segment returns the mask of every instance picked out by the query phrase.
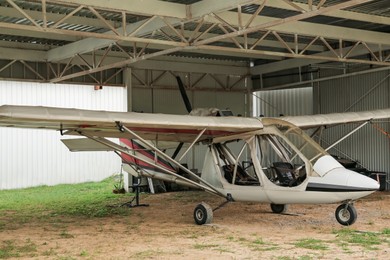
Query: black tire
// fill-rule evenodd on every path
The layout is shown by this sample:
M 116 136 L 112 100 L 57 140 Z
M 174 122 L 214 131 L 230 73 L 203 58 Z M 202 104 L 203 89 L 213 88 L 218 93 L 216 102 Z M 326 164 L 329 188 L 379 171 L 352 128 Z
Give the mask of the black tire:
M 288 207 L 288 205 L 284 204 L 274 204 L 272 203 L 270 204 L 272 212 L 275 213 L 281 214 L 286 212 Z
M 357 217 L 357 212 L 354 206 L 349 204 L 343 204 L 338 207 L 337 208 L 335 212 L 335 216 L 337 220 L 341 225 L 348 226 L 352 225 L 356 221 Z
M 211 207 L 207 204 L 203 202 L 200 204 L 199 204 L 195 207 L 194 214 L 194 219 L 196 224 L 201 225 L 206 224 L 210 224 L 212 220 L 213 216 L 213 211 Z

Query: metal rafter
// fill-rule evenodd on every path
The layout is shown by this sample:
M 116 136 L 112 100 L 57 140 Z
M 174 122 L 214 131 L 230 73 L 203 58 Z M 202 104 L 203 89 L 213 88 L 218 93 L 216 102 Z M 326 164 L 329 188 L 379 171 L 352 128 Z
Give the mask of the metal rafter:
M 113 68 L 120 68 L 138 61 L 155 57 L 172 53 L 176 52 L 182 49 L 181 47 L 175 47 L 177 48 L 173 48 L 156 52 L 154 53 L 146 54 L 139 57 L 132 58 L 122 61 L 111 64 L 105 65 L 95 68 L 91 69 L 87 69 L 83 71 L 61 76 L 62 77 L 56 78 L 51 80 L 51 82 L 58 82 L 71 79 L 73 78 L 82 76 L 106 70 Z
M 316 55 L 305 55 L 292 53 L 282 52 L 277 52 L 261 50 L 249 50 L 251 49 L 246 50 L 234 48 L 213 46 L 209 45 L 197 47 L 202 50 L 215 51 L 213 52 L 217 53 L 221 51 L 226 52 L 232 52 L 250 54 L 254 58 L 265 55 L 274 56 L 303 59 L 324 61 L 331 61 L 351 63 L 355 63 L 368 64 L 382 66 L 390 66 L 390 63 L 387 61 L 383 61 L 369 60 L 354 58 L 356 59 L 350 58 L 340 57 L 332 55 L 323 55 L 329 53 L 323 53 Z M 269 67 L 271 63 L 266 65 L 262 65 L 265 67 Z M 251 70 L 253 74 L 257 74 L 253 70 Z M 308 61 L 309 64 L 312 63 Z
M 174 3 L 162 1 L 154 0 L 142 0 L 142 3 L 134 3 L 134 1 L 112 0 L 108 1 L 104 0 L 96 0 L 92 1 L 88 0 L 46 0 L 47 3 L 64 4 L 70 6 L 78 6 L 82 5 L 86 6 L 90 6 L 97 9 L 110 11 L 113 12 L 123 11 L 129 13 L 147 16 L 157 15 L 162 16 L 169 17 L 173 17 L 181 19 L 187 19 L 187 10 L 185 5 Z
M 378 65 L 389 65 L 389 56 L 386 50 L 390 49 L 388 33 L 368 32 L 366 39 L 357 40 L 360 36 L 357 32 L 366 32 L 361 30 L 343 28 L 343 34 L 340 27 L 319 25 L 317 27 L 337 28 L 338 32 L 330 36 L 318 35 L 319 31 L 329 31 L 321 29 L 314 32 L 299 28 L 304 25 L 308 26 L 309 22 L 297 22 L 300 20 L 322 14 L 332 13 L 344 8 L 372 1 L 370 0 L 355 0 L 345 1 L 339 4 L 324 6 L 325 1 L 320 1 L 316 6 L 312 1 L 308 1 L 306 5 L 287 0 L 277 1 L 245 1 L 229 0 L 210 3 L 206 1 L 201 1 L 185 8 L 185 19 L 167 18 L 172 15 L 165 13 L 161 16 L 154 13 L 147 19 L 131 24 L 127 24 L 126 14 L 151 14 L 150 10 L 145 13 L 139 12 L 146 7 L 134 7 L 126 5 L 122 8 L 118 8 L 119 1 L 113 1 L 106 3 L 109 7 L 104 9 L 120 15 L 122 22 L 113 22 L 106 19 L 101 11 L 105 1 L 97 1 L 93 3 L 83 0 L 59 1 L 41 0 L 42 8 L 40 21 L 28 12 L 22 9 L 11 0 L 6 1 L 21 15 L 30 21 L 31 25 L 22 24 L 0 23 L 0 28 L 59 35 L 70 35 L 77 37 L 90 38 L 62 47 L 50 50 L 45 58 L 48 62 L 78 56 L 87 69 L 81 72 L 70 74 L 66 74 L 72 66 L 73 58 L 69 59 L 62 73 L 57 73 L 58 77 L 51 80 L 56 82 L 116 67 L 140 61 L 140 60 L 177 51 L 198 52 L 210 52 L 223 55 L 237 55 L 259 57 L 269 56 L 273 57 L 304 58 L 312 60 L 363 63 Z M 66 21 L 77 19 L 74 15 L 83 10 L 89 10 L 95 17 L 95 25 L 106 29 L 105 33 L 78 31 L 61 29 L 61 24 Z M 134 53 L 130 54 L 117 46 L 128 60 L 101 65 L 112 48 L 107 48 L 106 52 L 99 62 L 95 62 L 95 51 L 107 46 L 112 46 L 117 42 L 132 44 Z M 260 15 L 265 6 L 280 5 L 281 1 L 291 9 L 302 13 L 284 19 L 266 18 Z M 51 20 L 51 14 L 47 13 L 47 4 L 66 3 L 74 7 L 73 11 L 55 20 Z M 271 34 L 280 45 L 279 51 L 270 51 L 262 49 Z M 241 7 L 252 2 L 257 2 L 258 7 L 254 14 L 244 14 Z M 362 47 L 373 59 L 368 61 L 364 58 L 351 58 L 361 54 Z M 192 33 L 185 30 L 185 23 L 194 22 L 196 26 Z M 214 46 L 214 43 L 232 41 L 232 47 Z M 254 32 L 264 31 L 263 35 L 257 39 L 252 37 Z M 330 51 L 318 51 L 314 54 L 307 52 L 316 48 L 323 48 Z M 83 55 L 89 53 L 93 56 L 92 62 L 88 62 Z M 219 28 L 222 34 L 208 33 L 214 28 Z M 167 40 L 157 39 L 157 31 L 161 32 Z M 311 43 L 299 43 L 303 39 L 311 38 Z M 156 49 L 151 54 L 147 49 L 152 46 Z M 161 4 L 156 0 L 146 0 L 150 3 Z M 143 46 L 138 53 L 137 43 Z M 349 49 L 342 48 L 345 44 L 350 45 Z M 233 8 L 237 8 L 237 12 L 229 11 Z M 289 26 L 290 22 L 298 26 Z M 359 52 L 354 51 L 360 46 Z M 377 44 L 371 44 L 370 39 Z
M 337 4 L 319 9 L 318 10 L 308 11 L 301 14 L 292 16 L 282 19 L 278 19 L 260 24 L 240 30 L 229 33 L 211 38 L 200 41 L 194 44 L 196 46 L 209 44 L 223 39 L 236 37 L 241 35 L 255 32 L 280 25 L 293 22 L 298 21 L 309 18 L 315 16 L 338 10 L 345 8 L 372 1 L 373 0 L 352 0 Z
M 349 19 L 353 20 L 386 25 L 390 25 L 390 17 L 374 15 L 371 14 L 359 13 L 353 11 L 343 10 L 335 10 L 330 13 L 326 13 L 327 16 L 340 19 Z M 274 8 L 289 10 L 296 10 L 296 9 L 282 1 L 267 1 L 266 6 Z M 310 10 L 317 9 L 319 5 L 310 4 L 314 1 L 309 0 L 307 4 L 295 2 L 294 4 L 299 7 L 305 10 Z
M 315 55 L 310 55 L 302 56 L 302 59 L 289 59 L 257 66 L 251 68 L 251 74 L 254 75 L 265 74 L 287 69 L 305 66 L 312 64 L 322 63 L 328 61 L 334 61 L 354 63 L 371 64 L 390 66 L 389 60 L 384 59 L 380 62 L 360 59 L 351 59 L 350 56 L 358 56 L 365 55 L 368 53 L 366 48 L 361 45 L 361 42 L 356 42 L 355 44 L 349 47 L 345 47 L 340 50 L 335 51 L 344 53 L 343 58 L 336 57 L 332 51 L 325 52 Z M 380 51 L 379 46 L 375 46 L 370 48 L 372 52 L 376 52 Z M 300 56 L 295 56 L 298 58 Z M 329 57 L 328 59 L 325 57 Z

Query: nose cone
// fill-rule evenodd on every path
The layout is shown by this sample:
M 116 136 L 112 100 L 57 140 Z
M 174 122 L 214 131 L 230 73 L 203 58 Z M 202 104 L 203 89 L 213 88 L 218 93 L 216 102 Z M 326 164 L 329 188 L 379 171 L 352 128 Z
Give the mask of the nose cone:
M 313 182 L 324 185 L 326 184 L 328 187 L 332 187 L 334 191 L 355 192 L 367 192 L 371 193 L 379 189 L 380 185 L 377 181 L 373 179 L 353 171 L 346 169 L 332 157 L 329 155 L 325 155 L 317 160 L 317 162 L 312 166 L 315 172 L 323 178 L 313 178 Z
M 347 181 L 347 186 L 351 187 L 351 189 L 354 189 L 362 191 L 373 191 L 378 190 L 380 186 L 378 182 L 375 180 L 371 178 L 355 172 L 349 170 L 345 170 L 349 172 L 348 175 L 349 175 Z

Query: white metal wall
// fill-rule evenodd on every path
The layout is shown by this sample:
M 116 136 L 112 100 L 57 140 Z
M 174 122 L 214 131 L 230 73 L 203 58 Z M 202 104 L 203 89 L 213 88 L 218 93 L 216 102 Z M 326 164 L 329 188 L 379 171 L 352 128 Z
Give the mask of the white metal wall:
M 390 70 L 386 70 L 373 73 L 356 75 L 320 82 L 319 87 L 315 89 L 315 107 L 317 113 L 347 112 L 372 110 L 390 107 Z M 390 139 L 371 126 L 370 124 L 354 134 L 349 138 L 337 145 L 337 147 L 329 152 L 344 156 L 348 156 L 360 162 L 364 166 L 373 171 L 380 171 L 387 172 L 390 176 Z M 340 126 L 326 130 L 324 138 L 330 143 L 332 143 L 346 133 L 357 126 Z M 390 123 L 387 122 L 379 123 L 378 126 L 388 132 L 390 132 Z M 390 189 L 390 185 L 387 185 L 387 189 Z M 343 151 L 345 155 L 340 152 Z
M 303 115 L 308 115 L 313 114 L 313 90 L 310 86 L 305 88 L 291 89 L 280 90 L 264 91 L 259 91 L 254 93 L 254 102 L 253 100 L 255 116 L 277 117 L 281 114 L 286 116 Z
M 60 140 L 64 138 L 58 132 L 46 130 L 0 128 L 0 189 L 7 189 L 28 187 L 40 185 L 53 185 L 61 183 L 76 183 L 88 181 L 98 181 L 120 171 L 121 160 L 117 155 L 109 152 L 92 152 L 70 153 Z M 0 81 L 0 105 L 6 104 L 21 105 L 37 105 L 89 109 L 97 110 L 126 111 L 126 89 L 118 87 L 105 87 L 101 90 L 95 91 L 92 86 L 85 86 L 54 84 L 41 84 L 37 83 Z

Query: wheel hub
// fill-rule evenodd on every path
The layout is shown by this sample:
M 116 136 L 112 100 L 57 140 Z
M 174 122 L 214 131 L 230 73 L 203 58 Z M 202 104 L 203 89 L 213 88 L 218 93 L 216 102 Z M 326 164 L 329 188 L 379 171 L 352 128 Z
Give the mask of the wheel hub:
M 340 219 L 344 220 L 342 221 L 347 221 L 349 220 L 351 216 L 349 211 L 345 209 L 344 209 L 340 211 Z
M 197 210 L 196 214 L 196 218 L 199 220 L 202 220 L 204 216 L 203 212 L 201 210 Z

